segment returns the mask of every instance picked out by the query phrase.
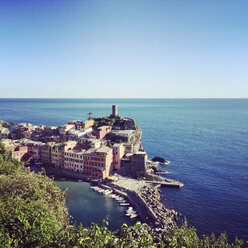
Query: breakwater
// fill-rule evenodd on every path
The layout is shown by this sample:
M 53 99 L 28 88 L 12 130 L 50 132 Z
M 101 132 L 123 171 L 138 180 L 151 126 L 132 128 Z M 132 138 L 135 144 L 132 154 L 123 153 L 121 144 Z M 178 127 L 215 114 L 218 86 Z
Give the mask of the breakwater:
M 175 221 L 179 218 L 179 213 L 174 210 L 167 209 L 164 204 L 160 202 L 161 198 L 159 191 L 159 187 L 157 186 L 154 187 L 153 185 L 142 180 L 137 180 L 128 178 L 124 178 L 116 182 L 106 184 L 102 184 L 99 186 L 111 189 L 115 192 L 127 198 L 128 200 L 136 210 L 139 214 L 141 219 L 152 227 L 152 231 L 158 235 L 162 235 L 166 233 L 169 229 L 173 227 Z
M 167 187 L 182 188 L 184 187 L 184 184 L 178 181 L 172 180 L 167 179 L 166 181 L 145 181 L 148 183 L 162 186 Z

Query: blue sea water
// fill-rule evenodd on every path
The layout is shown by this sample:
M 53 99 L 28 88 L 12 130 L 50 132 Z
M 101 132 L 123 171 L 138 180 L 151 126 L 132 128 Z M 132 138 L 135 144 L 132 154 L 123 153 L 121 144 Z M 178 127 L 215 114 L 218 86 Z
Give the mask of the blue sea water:
M 182 189 L 162 189 L 163 201 L 165 205 L 178 211 L 186 217 L 190 225 L 195 226 L 200 235 L 204 233 L 209 234 L 213 232 L 217 235 L 225 230 L 233 241 L 235 235 L 248 241 L 248 180 L 242 180 L 241 177 L 248 178 L 248 99 L 0 99 L 0 119 L 16 122 L 30 122 L 37 125 L 58 125 L 74 119 L 87 119 L 87 112 L 93 112 L 94 116 L 110 115 L 112 104 L 118 104 L 120 115 L 134 118 L 143 131 L 142 142 L 144 148 L 150 157 L 157 155 L 171 161 L 171 164 L 161 167 L 170 172 L 167 177 L 181 180 L 186 186 Z M 75 209 L 75 218 L 79 218 L 77 214 Z

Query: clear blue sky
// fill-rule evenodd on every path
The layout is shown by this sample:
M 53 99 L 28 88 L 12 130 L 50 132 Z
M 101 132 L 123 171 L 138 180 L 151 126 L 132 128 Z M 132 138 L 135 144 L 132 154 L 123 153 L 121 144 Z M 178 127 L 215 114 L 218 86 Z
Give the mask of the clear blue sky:
M 141 97 L 163 98 L 174 97 L 192 98 L 211 97 L 248 97 L 248 0 L 242 0 L 148 0 L 114 0 L 110 1 L 100 0 L 38 0 L 28 1 L 0 0 L 0 97 L 75 97 L 79 98 L 92 97 Z

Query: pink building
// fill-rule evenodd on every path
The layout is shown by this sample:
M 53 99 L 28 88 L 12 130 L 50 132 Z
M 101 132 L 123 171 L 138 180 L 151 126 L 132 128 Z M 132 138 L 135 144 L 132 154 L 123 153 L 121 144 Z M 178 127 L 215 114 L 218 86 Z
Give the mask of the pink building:
M 121 160 L 124 155 L 125 151 L 125 146 L 124 148 L 123 144 L 117 144 L 117 143 L 113 145 L 113 169 L 117 170 L 120 169 Z
M 40 160 L 40 155 L 41 147 L 45 146 L 45 143 L 40 142 L 38 141 L 34 141 L 27 139 L 23 139 L 18 141 L 22 146 L 27 146 L 28 150 L 28 155 L 30 155 L 33 159 L 38 160 Z
M 9 146 L 5 148 L 10 152 L 10 156 L 13 158 L 19 160 L 17 161 L 22 161 L 23 156 L 28 153 L 28 148 L 27 146 L 13 145 L 14 146 Z
M 84 161 L 84 173 L 89 175 L 90 177 L 95 178 L 103 178 L 103 179 L 109 176 L 112 170 L 113 155 L 112 150 L 112 149 L 106 146 L 103 146 L 97 149 L 90 149 L 84 153 L 84 157 L 83 155 Z
M 96 135 L 96 138 L 101 140 L 102 139 L 106 136 L 106 134 L 110 132 L 112 129 L 112 127 L 110 126 L 102 126 L 100 127 L 96 130 L 94 131 L 94 135 Z

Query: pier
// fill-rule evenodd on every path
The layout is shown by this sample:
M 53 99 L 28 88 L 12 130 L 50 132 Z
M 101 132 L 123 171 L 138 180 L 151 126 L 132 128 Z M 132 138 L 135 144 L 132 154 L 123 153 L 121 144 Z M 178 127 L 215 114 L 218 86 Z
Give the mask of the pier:
M 184 186 L 184 184 L 178 181 L 173 181 L 175 180 L 167 182 L 163 181 L 146 181 L 144 182 L 156 185 L 160 185 L 164 187 L 170 187 L 179 188 L 183 188 Z
M 130 190 L 123 188 L 121 188 L 114 184 L 111 184 L 111 186 L 104 184 L 99 184 L 99 187 L 106 189 L 113 190 L 114 193 L 121 195 L 126 198 L 129 202 L 136 210 L 139 214 L 140 217 L 142 221 L 146 222 L 148 224 L 153 225 L 156 221 L 157 217 L 150 207 L 149 208 L 142 198 L 138 192 Z
M 116 193 L 121 195 L 125 197 L 136 210 L 139 213 L 141 220 L 153 227 L 165 230 L 170 226 L 173 226 L 173 221 L 180 215 L 176 211 L 167 209 L 160 201 L 160 195 L 158 189 L 161 182 L 157 183 L 156 187 L 152 185 L 154 185 L 153 181 L 136 180 L 134 179 L 126 178 L 120 180 L 116 182 L 112 182 L 107 184 L 100 184 L 99 186 L 104 188 L 113 190 Z

